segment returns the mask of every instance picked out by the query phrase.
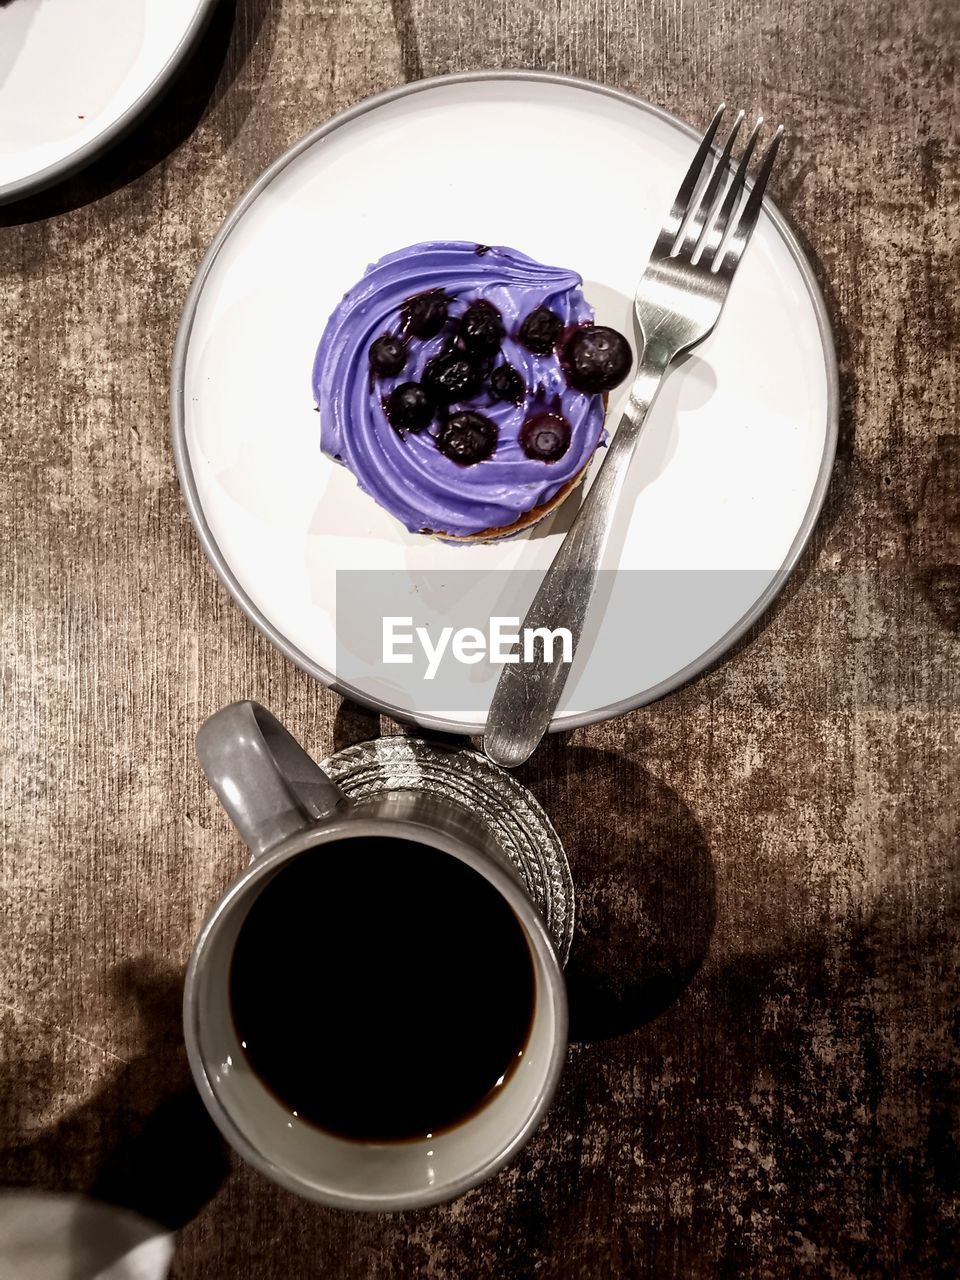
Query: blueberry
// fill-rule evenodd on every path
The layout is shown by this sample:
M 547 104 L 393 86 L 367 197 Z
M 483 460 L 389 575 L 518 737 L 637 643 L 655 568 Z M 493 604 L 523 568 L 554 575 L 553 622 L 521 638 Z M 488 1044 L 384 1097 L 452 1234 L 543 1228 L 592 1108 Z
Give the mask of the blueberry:
M 468 359 L 475 367 L 482 382 L 486 380 L 492 372 L 497 352 L 489 354 L 482 354 L 472 351 L 466 353 Z
M 476 376 L 482 383 L 489 375 L 493 368 L 499 349 L 491 352 L 482 352 L 469 346 L 464 337 L 458 333 L 451 340 L 441 352 L 442 356 L 464 360 L 473 366 Z
M 571 428 L 567 420 L 557 413 L 549 412 L 540 412 L 531 416 L 524 422 L 519 434 L 520 444 L 528 457 L 545 462 L 554 462 L 563 456 L 569 448 L 571 437 Z
M 505 332 L 500 312 L 491 304 L 483 300 L 477 300 L 469 306 L 460 319 L 457 334 L 467 350 L 483 355 L 493 354 L 498 351 Z
M 405 331 L 420 339 L 429 339 L 439 333 L 447 319 L 448 311 L 448 298 L 441 289 L 435 289 L 416 295 L 404 304 L 403 317 Z
M 516 368 L 507 362 L 496 367 L 490 376 L 489 383 L 490 392 L 494 400 L 518 404 L 523 399 L 525 389 L 522 376 Z
M 490 419 L 472 410 L 463 410 L 450 415 L 441 428 L 436 438 L 438 447 L 444 455 L 460 465 L 473 465 L 491 456 L 497 444 L 498 431 L 495 423 Z
M 482 386 L 484 371 L 474 361 L 454 350 L 440 355 L 429 361 L 424 370 L 423 381 L 426 388 L 438 403 L 449 403 L 468 399 L 477 393 Z
M 374 374 L 381 377 L 392 377 L 398 375 L 403 369 L 407 360 L 407 348 L 402 339 L 388 334 L 376 339 L 371 345 L 369 353 L 370 367 Z
M 425 428 L 432 420 L 435 406 L 433 400 L 424 388 L 414 382 L 406 382 L 395 388 L 385 402 L 384 409 L 388 420 L 395 429 L 401 432 L 416 432 Z
M 595 393 L 607 391 L 621 383 L 629 372 L 632 362 L 632 353 L 627 339 L 617 331 L 605 326 L 587 325 L 576 328 L 564 345 L 561 359 L 569 384 L 580 392 Z
M 541 306 L 529 314 L 523 322 L 518 333 L 519 341 L 534 354 L 547 355 L 552 351 L 563 329 L 563 322 L 557 314 L 545 306 Z

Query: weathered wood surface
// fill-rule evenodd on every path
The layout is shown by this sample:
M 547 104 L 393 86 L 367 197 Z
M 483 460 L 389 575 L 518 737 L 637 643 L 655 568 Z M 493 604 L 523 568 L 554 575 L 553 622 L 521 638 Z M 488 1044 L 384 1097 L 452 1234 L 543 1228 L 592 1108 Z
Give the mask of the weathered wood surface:
M 509 0 L 329 0 L 225 0 L 200 53 L 170 95 L 124 145 L 66 188 L 0 212 L 0 392 L 3 686 L 0 1180 L 87 1190 L 179 1224 L 176 1277 L 557 1277 L 924 1277 L 956 1274 L 960 1196 L 958 734 L 960 591 L 957 14 L 953 0 Z M 181 972 L 201 916 L 242 863 L 242 852 L 197 771 L 190 740 L 200 720 L 230 698 L 250 694 L 268 703 L 317 753 L 377 734 L 381 726 L 297 672 L 258 636 L 214 580 L 181 507 L 167 439 L 167 368 L 180 307 L 202 251 L 233 201 L 268 161 L 316 123 L 373 92 L 419 75 L 495 65 L 557 69 L 630 89 L 694 121 L 721 96 L 789 122 L 794 139 L 774 193 L 810 247 L 830 303 L 842 366 L 842 445 L 826 510 L 801 571 L 764 625 L 714 672 L 656 706 L 548 745 L 523 774 L 567 841 L 581 902 L 572 980 L 577 1037 L 557 1103 L 542 1131 L 510 1170 L 451 1206 L 386 1218 L 353 1217 L 296 1202 L 223 1153 L 189 1088 L 177 1021 Z M 585 205 L 598 175 L 584 175 Z

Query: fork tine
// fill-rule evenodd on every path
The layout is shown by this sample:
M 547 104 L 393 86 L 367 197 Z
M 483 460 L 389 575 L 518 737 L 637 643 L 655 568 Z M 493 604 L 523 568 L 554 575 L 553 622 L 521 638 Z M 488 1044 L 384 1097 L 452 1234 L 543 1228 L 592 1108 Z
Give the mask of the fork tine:
M 692 256 L 713 216 L 722 184 L 726 177 L 733 145 L 745 115 L 744 111 L 740 110 L 735 119 L 696 212 L 687 229 L 677 250 Z
M 655 253 L 669 254 L 676 238 L 683 224 L 690 203 L 702 175 L 704 165 L 711 153 L 712 144 L 725 110 L 725 103 L 720 103 L 700 143 L 696 153 L 681 183 L 666 221 L 656 244 Z
M 765 189 L 784 135 L 784 127 L 779 125 L 762 159 L 759 170 L 743 212 L 732 235 L 717 269 L 722 269 L 725 262 L 731 271 L 737 264 L 752 234 L 758 220 Z
M 722 244 L 732 217 L 736 211 L 744 188 L 747 169 L 757 142 L 764 118 L 760 115 L 750 135 L 733 179 L 726 193 L 718 215 L 704 239 L 704 247 L 700 261 L 711 266 L 718 249 Z

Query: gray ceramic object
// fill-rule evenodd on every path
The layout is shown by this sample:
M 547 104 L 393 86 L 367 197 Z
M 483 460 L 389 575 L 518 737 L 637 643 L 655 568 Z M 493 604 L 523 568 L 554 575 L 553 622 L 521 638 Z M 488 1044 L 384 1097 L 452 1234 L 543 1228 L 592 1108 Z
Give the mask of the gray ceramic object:
M 371 1211 L 408 1209 L 451 1199 L 498 1171 L 526 1143 L 546 1111 L 560 1076 L 567 1045 L 567 1001 L 561 966 L 554 943 L 517 862 L 485 820 L 437 789 L 372 788 L 352 799 L 312 760 L 269 712 L 251 701 L 225 707 L 201 727 L 196 747 L 204 771 L 253 855 L 250 865 L 231 885 L 204 924 L 187 970 L 184 999 L 184 1030 L 190 1064 L 203 1100 L 222 1133 L 243 1157 L 275 1181 L 304 1197 L 340 1207 Z M 229 997 L 230 965 L 236 938 L 254 898 L 283 867 L 309 849 L 372 836 L 417 841 L 459 859 L 489 881 L 508 902 L 524 932 L 534 964 L 537 998 L 522 1061 L 489 1103 L 457 1127 L 421 1140 L 380 1145 L 349 1142 L 310 1126 L 288 1111 L 250 1070 L 232 1022 Z

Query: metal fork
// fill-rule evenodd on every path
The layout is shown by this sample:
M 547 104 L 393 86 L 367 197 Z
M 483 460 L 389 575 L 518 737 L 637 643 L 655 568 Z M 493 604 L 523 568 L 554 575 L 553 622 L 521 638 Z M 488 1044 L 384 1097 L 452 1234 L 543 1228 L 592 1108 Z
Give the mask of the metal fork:
M 626 408 L 596 476 L 524 619 L 524 628 L 568 629 L 574 654 L 579 643 L 595 587 L 612 520 L 645 418 L 672 363 L 706 338 L 717 323 L 732 280 L 759 217 L 764 191 L 783 136 L 783 126 L 778 127 L 760 162 L 748 196 L 744 197 L 748 172 L 764 119 L 758 118 L 731 179 L 733 146 L 745 115 L 738 111 L 718 158 L 712 146 L 726 108 L 720 104 L 685 175 L 636 292 L 635 309 L 643 341 L 639 365 Z M 545 644 L 532 662 L 504 664 L 491 704 L 483 744 L 488 758 L 512 768 L 526 761 L 547 731 L 570 672 L 570 664 L 545 660 Z

